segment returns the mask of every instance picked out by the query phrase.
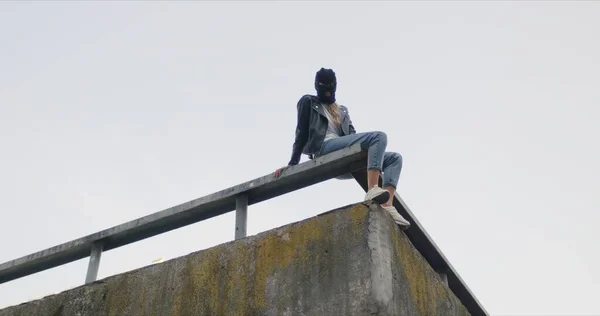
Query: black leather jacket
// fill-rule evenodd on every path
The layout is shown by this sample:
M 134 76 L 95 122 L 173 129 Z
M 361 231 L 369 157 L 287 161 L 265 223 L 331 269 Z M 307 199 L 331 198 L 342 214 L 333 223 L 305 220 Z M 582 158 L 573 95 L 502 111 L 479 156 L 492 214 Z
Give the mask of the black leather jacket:
M 295 137 L 291 159 L 288 165 L 295 165 L 299 163 L 301 154 L 306 154 L 311 158 L 320 151 L 325 136 L 328 128 L 328 121 L 324 112 L 325 110 L 316 96 L 312 95 L 305 95 L 297 102 L 297 123 Z M 348 113 L 348 109 L 344 106 L 340 104 L 340 114 L 341 130 L 344 135 L 348 135 L 356 133 L 355 129 Z

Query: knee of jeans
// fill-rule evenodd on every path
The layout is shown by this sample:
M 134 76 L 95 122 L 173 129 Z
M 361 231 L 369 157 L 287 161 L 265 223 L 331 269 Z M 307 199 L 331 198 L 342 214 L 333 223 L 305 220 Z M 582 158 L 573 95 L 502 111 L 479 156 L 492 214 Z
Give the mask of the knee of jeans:
M 373 133 L 379 141 L 380 142 L 384 144 L 387 144 L 387 136 L 385 132 L 379 131 L 378 131 L 373 132 Z
M 389 154 L 391 154 L 393 161 L 398 163 L 401 167 L 402 166 L 403 158 L 401 154 L 396 152 L 392 152 Z

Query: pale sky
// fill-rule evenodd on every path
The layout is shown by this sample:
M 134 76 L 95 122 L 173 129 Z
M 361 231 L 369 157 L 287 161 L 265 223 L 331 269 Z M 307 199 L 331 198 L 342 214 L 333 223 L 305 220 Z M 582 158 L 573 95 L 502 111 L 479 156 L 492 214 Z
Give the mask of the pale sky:
M 333 68 L 338 76 L 338 100 L 347 107 L 358 132 L 381 130 L 388 134 L 388 149 L 403 154 L 404 166 L 398 189 L 404 200 L 486 309 L 493 315 L 600 315 L 600 268 L 599 241 L 600 136 L 600 3 L 591 1 L 344 2 L 115 2 L 0 2 L 0 200 L 2 211 L 0 264 L 265 175 L 288 162 L 293 142 L 297 99 L 313 91 L 314 73 L 321 67 Z M 232 240 L 234 235 L 234 212 L 102 254 L 99 279 L 147 265 L 157 258 L 170 259 Z M 364 193 L 353 180 L 332 180 L 249 207 L 248 231 L 250 235 L 304 219 L 363 199 Z M 76 287 L 84 282 L 87 259 L 0 285 L 0 308 Z

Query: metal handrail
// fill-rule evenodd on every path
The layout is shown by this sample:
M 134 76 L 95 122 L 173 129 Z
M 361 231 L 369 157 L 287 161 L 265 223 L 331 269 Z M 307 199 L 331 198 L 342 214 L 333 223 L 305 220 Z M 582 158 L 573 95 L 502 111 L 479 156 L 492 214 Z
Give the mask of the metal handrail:
M 0 284 L 75 261 L 90 256 L 85 284 L 96 281 L 102 252 L 107 251 L 235 210 L 236 216 L 234 236 L 238 239 L 246 237 L 247 217 L 248 205 L 254 204 L 312 185 L 347 174 L 352 174 L 356 181 L 366 190 L 366 169 L 367 153 L 361 148 L 360 143 L 352 146 L 285 169 L 280 177 L 270 174 L 241 184 L 113 227 L 87 236 L 64 243 L 11 261 L 0 264 Z M 402 215 L 411 222 L 411 227 L 405 232 L 415 247 L 438 273 L 472 315 L 488 315 L 487 313 L 413 215 L 397 193 L 395 193 L 394 205 Z
M 85 283 L 95 282 L 101 253 L 116 248 L 150 237 L 236 210 L 236 239 L 246 237 L 246 214 L 248 205 L 256 203 L 360 169 L 366 158 L 366 153 L 361 150 L 360 146 L 356 145 L 286 169 L 278 179 L 273 174 L 267 175 L 188 202 L 148 215 L 81 238 L 77 239 L 4 263 L 0 264 L 0 284 L 15 279 L 75 261 L 89 256 L 90 260 Z

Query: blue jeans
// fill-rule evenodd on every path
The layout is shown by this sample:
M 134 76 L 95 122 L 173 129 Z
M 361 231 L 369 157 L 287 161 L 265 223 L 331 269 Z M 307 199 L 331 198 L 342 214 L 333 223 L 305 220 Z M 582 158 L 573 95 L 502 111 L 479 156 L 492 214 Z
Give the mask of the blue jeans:
M 399 153 L 393 152 L 385 152 L 387 144 L 387 135 L 382 132 L 363 132 L 339 137 L 327 140 L 322 144 L 320 151 L 316 155 L 317 157 L 360 143 L 363 150 L 368 150 L 367 169 L 376 169 L 382 172 L 383 186 L 389 185 L 396 189 L 399 179 L 402 167 L 402 157 Z M 337 178 L 339 179 L 350 179 L 353 177 L 349 174 Z

